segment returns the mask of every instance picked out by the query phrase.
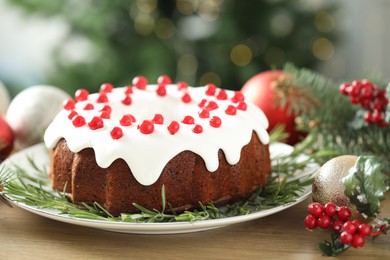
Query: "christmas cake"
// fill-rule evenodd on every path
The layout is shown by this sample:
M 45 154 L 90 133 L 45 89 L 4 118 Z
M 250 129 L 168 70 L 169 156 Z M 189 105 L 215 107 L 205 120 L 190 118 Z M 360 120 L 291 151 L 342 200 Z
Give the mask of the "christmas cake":
M 97 202 L 114 215 L 137 212 L 133 202 L 150 209 L 162 210 L 161 188 L 165 188 L 167 207 L 178 212 L 198 208 L 200 202 L 204 204 L 213 203 L 220 205 L 238 200 L 249 195 L 259 187 L 264 186 L 271 171 L 267 129 L 268 121 L 263 112 L 251 103 L 247 103 L 241 93 L 217 88 L 212 83 L 202 87 L 189 87 L 184 81 L 173 85 L 167 76 L 159 77 L 158 84 L 149 85 L 144 77 L 135 77 L 131 86 L 119 87 L 115 88 L 107 83 L 102 85 L 99 92 L 91 94 L 85 89 L 77 90 L 74 99 L 66 100 L 63 108 L 46 130 L 44 138 L 47 146 L 50 150 L 50 167 L 49 174 L 54 190 L 65 191 L 73 202 L 90 204 Z

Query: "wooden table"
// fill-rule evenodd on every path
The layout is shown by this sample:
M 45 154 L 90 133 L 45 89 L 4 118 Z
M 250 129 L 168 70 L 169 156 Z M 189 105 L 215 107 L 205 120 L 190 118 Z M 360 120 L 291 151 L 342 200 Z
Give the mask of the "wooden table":
M 131 258 L 140 259 L 270 259 L 324 259 L 317 245 L 325 239 L 330 239 L 327 231 L 317 230 L 310 232 L 306 231 L 303 225 L 303 220 L 306 214 L 307 205 L 311 199 L 307 200 L 293 207 L 279 213 L 264 218 L 209 231 L 185 234 L 169 235 L 141 235 L 117 233 L 105 231 L 63 223 L 41 217 L 17 208 L 10 208 L 3 204 L 0 205 L 0 259 L 127 259 Z M 390 259 L 390 235 L 382 236 L 373 242 L 369 239 L 363 248 L 357 249 L 350 249 L 342 255 L 342 259 Z M 390 218 L 390 197 L 384 203 L 383 215 Z

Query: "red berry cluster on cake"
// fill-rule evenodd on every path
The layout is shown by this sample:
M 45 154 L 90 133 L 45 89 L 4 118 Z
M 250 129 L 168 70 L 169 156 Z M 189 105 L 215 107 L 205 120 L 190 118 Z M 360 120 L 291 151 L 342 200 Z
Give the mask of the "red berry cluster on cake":
M 115 214 L 134 211 L 133 202 L 152 208 L 161 208 L 161 202 L 159 192 L 164 184 L 167 195 L 167 200 L 175 209 L 182 210 L 199 207 L 199 203 L 227 203 L 246 196 L 260 186 L 265 185 L 266 178 L 270 173 L 270 163 L 268 147 L 269 137 L 267 131 L 268 121 L 263 112 L 252 104 L 246 102 L 243 95 L 239 92 L 221 89 L 212 84 L 201 87 L 190 87 L 184 81 L 173 84 L 168 76 L 159 77 L 157 84 L 149 84 L 144 77 L 140 76 L 133 79 L 132 85 L 115 88 L 112 84 L 106 83 L 101 86 L 99 93 L 90 94 L 87 90 L 81 89 L 76 92 L 74 98 L 65 101 L 64 108 L 56 117 L 45 133 L 45 143 L 51 150 L 51 160 L 50 175 L 55 189 L 62 190 L 65 186 L 72 201 L 91 203 L 96 201 Z

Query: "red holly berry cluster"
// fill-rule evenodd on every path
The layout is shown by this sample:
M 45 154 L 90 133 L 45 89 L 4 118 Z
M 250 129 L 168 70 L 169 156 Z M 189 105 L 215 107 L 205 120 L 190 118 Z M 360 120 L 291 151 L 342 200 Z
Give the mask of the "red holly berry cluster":
M 344 95 L 349 96 L 351 103 L 355 104 L 359 104 L 365 111 L 364 118 L 367 123 L 372 124 L 376 123 L 380 126 L 384 127 L 389 124 L 385 121 L 385 113 L 389 100 L 387 99 L 385 90 L 384 90 L 377 86 L 373 83 L 367 80 L 356 80 L 351 83 L 347 82 L 340 85 L 339 91 Z
M 364 243 L 364 237 L 371 236 L 372 226 L 365 223 L 361 223 L 358 219 L 350 220 L 351 212 L 348 207 L 343 206 L 339 207 L 333 203 L 329 202 L 324 205 L 315 202 L 309 204 L 308 209 L 309 215 L 305 217 L 304 223 L 307 229 L 312 230 L 318 226 L 323 229 L 331 228 L 335 234 L 339 234 L 339 238 L 341 243 L 349 246 L 351 245 L 355 248 L 363 247 Z

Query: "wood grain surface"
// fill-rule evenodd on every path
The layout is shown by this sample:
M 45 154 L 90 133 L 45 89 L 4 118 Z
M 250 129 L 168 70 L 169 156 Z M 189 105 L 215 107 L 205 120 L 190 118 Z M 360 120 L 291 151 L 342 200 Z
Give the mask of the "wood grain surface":
M 324 259 L 318 247 L 318 243 L 330 237 L 327 231 L 317 230 L 310 232 L 306 231 L 303 225 L 303 220 L 306 215 L 307 204 L 311 202 L 311 198 L 289 209 L 267 217 L 218 229 L 194 233 L 171 235 L 141 235 L 117 233 L 62 223 L 35 215 L 18 208 L 10 208 L 0 203 L 0 259 L 161 259 L 301 259 Z M 374 241 L 368 240 L 363 248 L 357 249 L 350 249 L 338 258 L 347 259 L 390 259 L 390 235 L 380 237 Z M 383 203 L 383 216 L 390 217 L 390 198 Z

